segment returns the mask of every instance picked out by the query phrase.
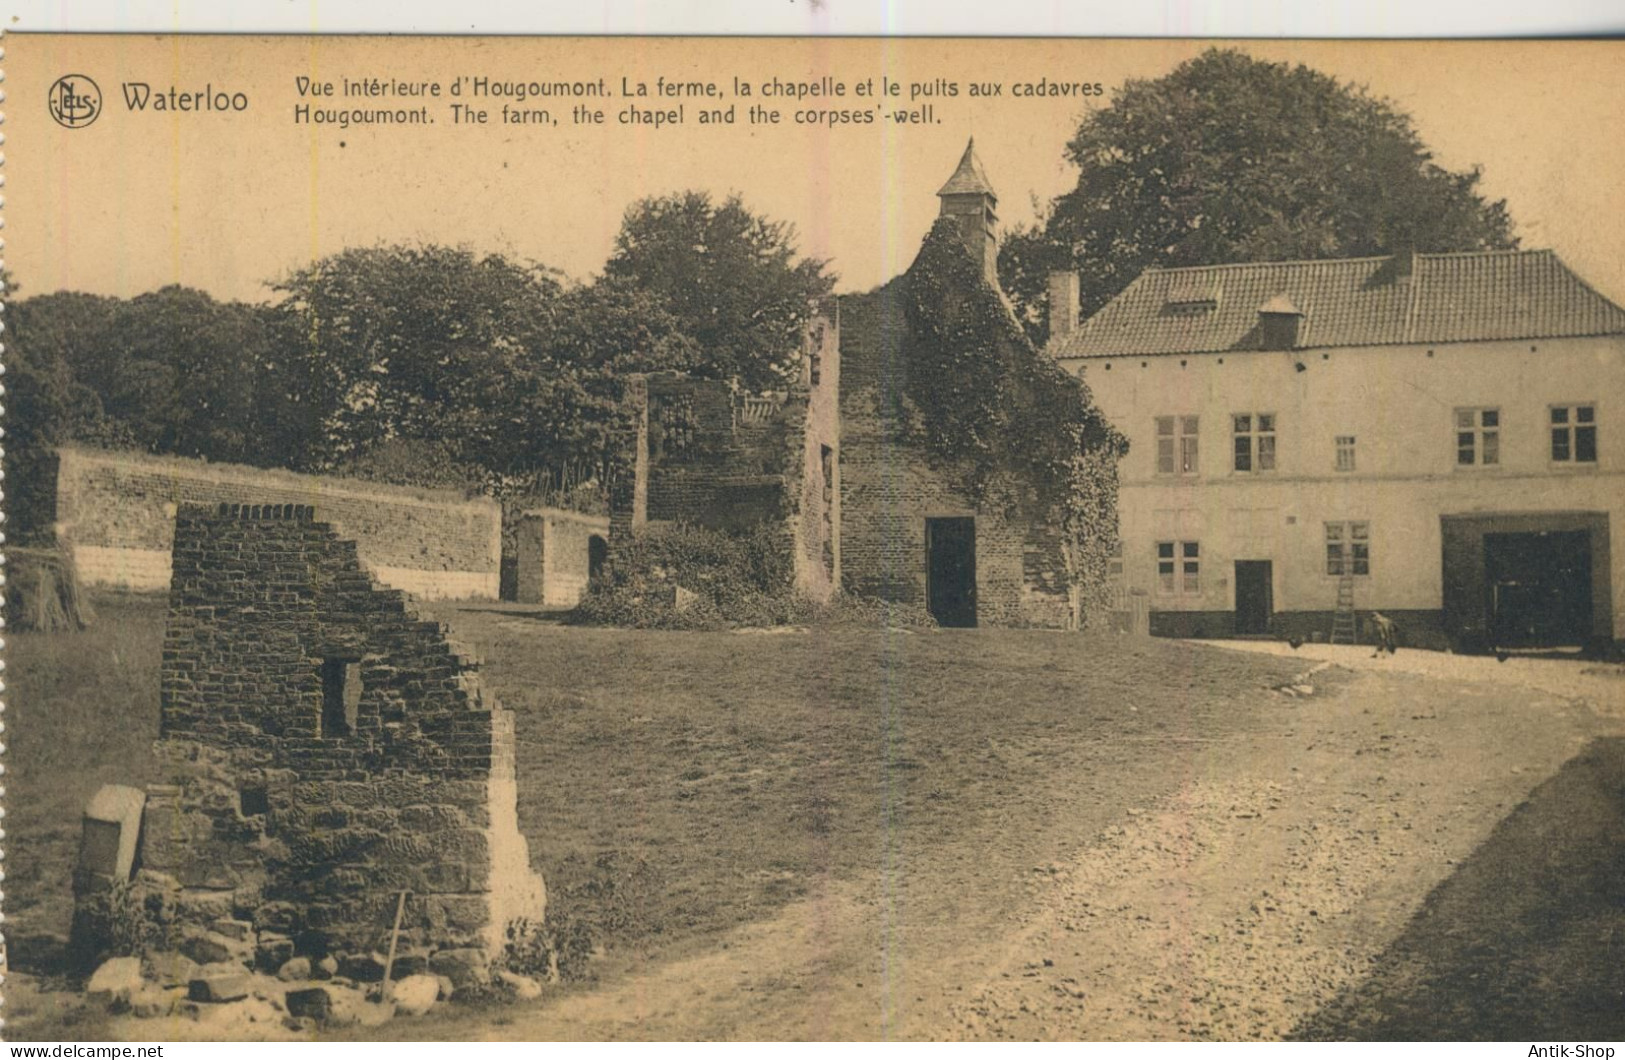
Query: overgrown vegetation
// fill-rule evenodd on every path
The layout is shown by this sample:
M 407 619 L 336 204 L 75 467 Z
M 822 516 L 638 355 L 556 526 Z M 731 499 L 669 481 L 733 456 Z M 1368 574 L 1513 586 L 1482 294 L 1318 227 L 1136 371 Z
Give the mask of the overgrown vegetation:
M 644 628 L 708 630 L 734 625 L 776 625 L 787 621 L 792 568 L 788 539 L 772 524 L 763 523 L 747 534 L 733 534 L 685 523 L 653 524 L 627 536 L 577 611 L 578 620 L 594 624 Z
M 166 892 L 139 889 L 127 881 L 115 881 L 106 889 L 87 896 L 76 905 L 70 932 L 69 956 L 71 967 L 80 974 L 87 974 L 106 958 L 129 956 L 144 957 L 150 952 L 162 952 L 172 948 L 171 926 L 175 918 Z
M 575 623 L 645 629 L 712 631 L 734 627 L 815 626 L 827 628 L 933 628 L 937 623 L 920 607 L 839 595 L 827 602 L 815 601 L 794 590 L 790 542 L 781 524 L 768 522 L 739 534 L 684 523 L 655 523 L 626 537 L 571 618 Z
M 952 221 L 938 221 L 902 282 L 907 331 L 904 349 L 906 380 L 897 414 L 902 429 L 915 435 L 938 461 L 963 473 L 962 489 L 980 502 L 1022 511 L 1032 522 L 1057 524 L 1079 622 L 1098 610 L 1104 591 L 1107 560 L 1117 545 L 1117 462 L 1127 451 L 1127 439 L 1103 417 L 1086 386 L 1033 346 L 964 250 Z

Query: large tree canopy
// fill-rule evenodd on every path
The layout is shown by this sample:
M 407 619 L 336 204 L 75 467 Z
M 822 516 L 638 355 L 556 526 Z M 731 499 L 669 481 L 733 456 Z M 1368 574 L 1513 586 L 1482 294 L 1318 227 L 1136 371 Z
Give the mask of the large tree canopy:
M 628 210 L 605 271 L 607 280 L 633 283 L 660 299 L 701 354 L 687 367 L 698 374 L 724 378 L 736 377 L 753 390 L 783 386 L 800 345 L 800 329 L 807 319 L 811 302 L 830 293 L 835 279 L 826 273 L 826 262 L 798 257 L 794 227 L 753 215 L 736 195 L 717 206 L 705 192 L 691 191 L 639 201 Z
M 1037 338 L 1045 331 L 1047 273 L 1056 269 L 1078 269 L 1085 315 L 1101 307 L 1147 267 L 1363 256 L 1405 251 L 1444 252 L 1516 247 L 1504 201 L 1489 202 L 1478 192 L 1479 170 L 1452 172 L 1435 163 L 1408 116 L 1363 90 L 1306 67 L 1258 60 L 1236 50 L 1212 49 L 1158 79 L 1126 81 L 1109 105 L 1086 115 L 1065 151 L 1079 171 L 1077 187 L 1055 199 L 1039 226 L 1012 233 L 1000 250 L 999 276 Z
M 495 254 L 479 258 L 468 250 L 429 245 L 348 249 L 315 262 L 275 285 L 286 297 L 278 308 L 281 357 L 267 372 L 282 385 L 277 421 L 282 435 L 277 445 L 291 466 L 320 469 L 359 455 L 384 440 L 479 437 L 490 428 L 488 410 L 505 402 L 508 385 L 546 342 L 560 285 L 540 267 L 515 263 Z

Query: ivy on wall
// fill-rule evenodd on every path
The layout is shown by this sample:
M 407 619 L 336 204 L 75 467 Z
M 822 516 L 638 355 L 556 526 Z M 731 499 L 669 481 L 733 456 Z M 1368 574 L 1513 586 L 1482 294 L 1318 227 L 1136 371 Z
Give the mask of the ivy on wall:
M 980 505 L 1000 505 L 1030 521 L 1054 524 L 1061 533 L 1075 616 L 1081 625 L 1105 606 L 1107 563 L 1117 545 L 1117 463 L 1127 451 L 1127 439 L 1100 414 L 1087 387 L 1034 346 L 964 248 L 953 221 L 938 220 L 903 282 L 903 301 L 907 330 L 902 350 L 904 375 L 894 422 L 943 466 L 958 469 L 963 490 Z

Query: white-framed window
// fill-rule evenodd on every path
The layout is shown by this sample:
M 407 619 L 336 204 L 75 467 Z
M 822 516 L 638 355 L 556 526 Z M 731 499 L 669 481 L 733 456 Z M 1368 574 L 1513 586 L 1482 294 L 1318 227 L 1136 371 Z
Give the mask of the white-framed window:
M 1164 541 L 1156 543 L 1158 586 L 1159 592 L 1165 595 L 1198 595 L 1200 591 L 1200 543 L 1193 541 Z
M 1274 471 L 1276 464 L 1276 416 L 1272 413 L 1233 413 L 1233 469 L 1238 472 L 1263 472 Z
M 1456 450 L 1456 465 L 1460 467 L 1481 466 L 1497 466 L 1499 462 L 1499 408 L 1459 408 L 1454 411 Z
M 1339 472 L 1352 472 L 1356 470 L 1356 436 L 1350 435 L 1337 435 L 1335 439 L 1335 470 Z
M 1551 459 L 1554 463 L 1593 464 L 1597 463 L 1597 429 L 1595 404 L 1552 405 L 1549 410 L 1551 445 Z
M 1369 523 L 1365 521 L 1325 522 L 1326 572 L 1328 576 L 1369 576 L 1371 564 Z
M 1196 475 L 1198 470 L 1198 438 L 1199 416 L 1156 416 L 1157 456 L 1157 475 Z

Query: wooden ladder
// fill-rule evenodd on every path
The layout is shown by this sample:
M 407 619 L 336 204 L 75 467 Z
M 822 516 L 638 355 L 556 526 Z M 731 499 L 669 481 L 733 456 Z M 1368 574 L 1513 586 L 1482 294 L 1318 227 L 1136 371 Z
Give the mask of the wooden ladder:
M 1341 643 L 1352 644 L 1358 643 L 1358 631 L 1354 600 L 1354 577 L 1346 572 L 1340 578 L 1338 585 L 1337 602 L 1329 642 L 1335 644 Z

